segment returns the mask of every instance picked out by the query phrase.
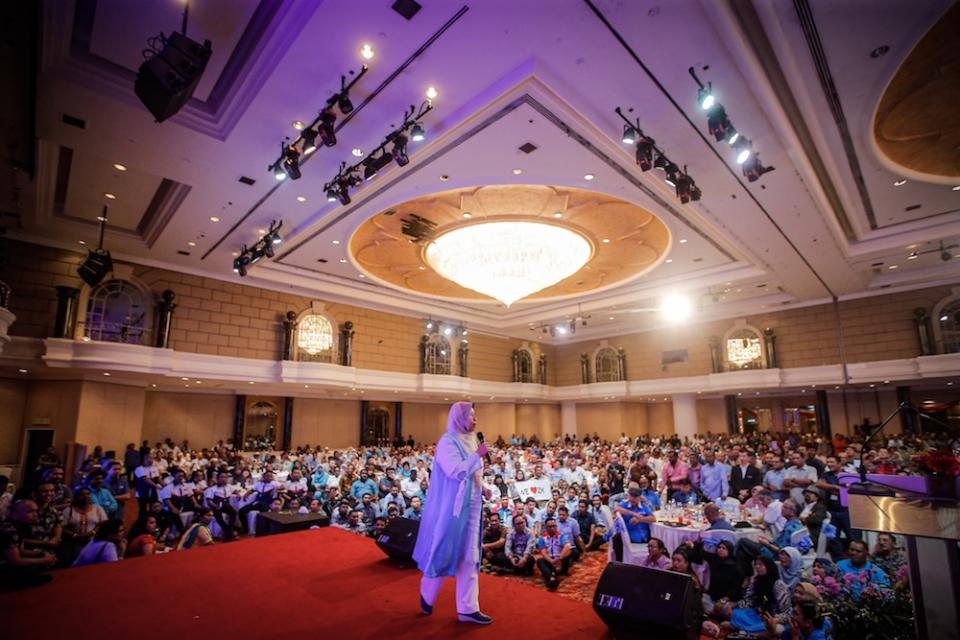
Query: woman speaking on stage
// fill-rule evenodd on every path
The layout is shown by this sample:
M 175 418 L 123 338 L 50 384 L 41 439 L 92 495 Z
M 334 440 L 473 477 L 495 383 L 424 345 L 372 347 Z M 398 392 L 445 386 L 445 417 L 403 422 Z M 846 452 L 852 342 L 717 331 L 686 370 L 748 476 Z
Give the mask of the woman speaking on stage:
M 487 453 L 486 445 L 478 441 L 476 433 L 476 418 L 471 402 L 457 402 L 452 405 L 448 415 L 446 431 L 437 443 L 427 495 L 413 557 L 423 574 L 420 590 L 420 605 L 424 615 L 430 615 L 445 577 L 456 576 L 456 603 L 459 621 L 488 625 L 493 619 L 480 612 L 479 601 L 480 523 L 483 498 L 481 480 L 483 458 Z

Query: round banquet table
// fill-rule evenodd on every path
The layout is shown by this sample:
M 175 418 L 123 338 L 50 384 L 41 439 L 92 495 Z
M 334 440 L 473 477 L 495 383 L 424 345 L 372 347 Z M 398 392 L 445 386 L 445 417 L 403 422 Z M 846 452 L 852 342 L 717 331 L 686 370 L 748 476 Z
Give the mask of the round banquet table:
M 689 526 L 677 527 L 669 526 L 661 522 L 650 523 L 651 536 L 662 540 L 666 548 L 671 553 L 687 541 L 695 541 L 706 531 L 705 527 Z M 762 529 L 752 528 L 737 529 L 733 532 L 738 541 L 744 538 L 756 540 L 765 533 Z

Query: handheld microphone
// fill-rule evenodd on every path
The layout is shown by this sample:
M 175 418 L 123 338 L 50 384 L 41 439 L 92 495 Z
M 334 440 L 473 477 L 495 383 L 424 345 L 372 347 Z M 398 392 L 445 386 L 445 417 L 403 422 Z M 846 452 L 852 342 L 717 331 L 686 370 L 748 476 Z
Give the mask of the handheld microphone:
M 478 441 L 480 444 L 484 444 L 485 440 L 484 441 L 484 436 L 482 432 L 478 431 L 477 433 L 477 437 Z M 491 459 L 490 455 L 488 450 L 485 456 L 487 462 L 490 463 Z

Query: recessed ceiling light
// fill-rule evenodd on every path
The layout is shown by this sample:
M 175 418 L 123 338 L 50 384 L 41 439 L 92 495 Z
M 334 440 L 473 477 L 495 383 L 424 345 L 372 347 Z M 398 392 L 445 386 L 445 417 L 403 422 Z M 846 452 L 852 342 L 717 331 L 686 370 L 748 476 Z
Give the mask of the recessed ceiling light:
M 462 215 L 463 218 L 468 219 L 472 218 L 472 214 L 469 212 L 463 212 Z
M 615 319 L 615 317 L 614 316 L 610 316 L 609 319 L 610 321 L 611 319 L 611 321 Z
M 419 270 L 426 270 L 426 267 L 424 265 L 420 265 L 419 268 Z
M 893 182 L 894 186 L 901 186 L 905 184 L 906 184 L 907 180 L 905 179 L 900 179 Z
M 511 172 L 515 175 L 521 175 L 522 173 L 522 169 L 520 168 L 514 168 Z
M 608 244 L 611 242 L 609 238 L 603 238 L 601 243 Z
M 120 163 L 115 163 L 111 166 L 115 169 L 122 172 L 127 171 L 127 167 L 124 165 Z
M 86 242 L 82 240 L 80 240 L 77 242 L 81 245 L 86 245 Z
M 252 381 L 249 381 L 248 383 L 249 385 L 253 385 L 256 384 Z
M 347 259 L 345 258 L 340 258 L 339 261 L 341 263 L 346 263 L 347 261 Z
M 594 179 L 595 178 L 594 174 L 588 173 L 583 176 L 585 180 L 587 180 L 589 181 Z
M 869 388 L 875 388 L 875 384 L 871 384 L 870 383 Z
M 28 373 L 28 370 L 24 368 L 20 368 L 19 370 L 18 368 L 19 373 L 24 374 Z
M 195 247 L 196 246 L 196 242 L 194 241 L 189 241 L 188 240 L 187 245 L 191 247 Z
M 689 241 L 686 239 L 680 239 L 679 242 L 681 244 L 685 244 Z
M 112 375 L 108 372 L 103 372 L 103 376 L 108 377 L 109 377 Z
M 563 218 L 563 213 L 561 212 L 556 212 L 552 215 L 555 219 L 559 219 Z
M 359 278 L 364 278 L 366 277 L 365 274 L 361 274 L 363 273 L 357 275 L 359 275 Z
M 301 203 L 306 202 L 307 198 L 306 197 L 301 195 L 296 197 L 296 200 Z
M 305 383 L 304 388 L 308 389 L 309 387 L 310 386 L 306 384 Z
M 362 157 L 364 154 L 363 150 L 359 148 L 353 148 L 351 152 L 354 157 Z
M 208 219 L 212 222 L 217 223 L 221 221 L 221 218 L 217 216 L 212 216 Z
M 920 256 L 915 252 L 912 253 L 907 256 L 908 261 L 909 260 L 914 260 L 918 258 Z
M 239 257 L 240 253 L 241 252 L 235 251 L 230 254 L 234 257 Z
M 956 185 L 951 188 L 952 191 L 960 191 L 960 185 Z
M 894 264 L 890 265 L 888 267 L 889 270 L 894 270 L 898 268 L 898 265 Z
M 106 192 L 102 195 L 108 199 L 112 200 L 116 200 L 116 195 L 112 193 Z
M 157 384 L 156 383 L 152 383 L 151 386 L 152 388 L 156 388 L 157 386 Z
M 360 48 L 359 52 L 362 58 L 369 60 L 374 57 L 375 53 L 371 45 L 365 42 Z
M 439 177 L 441 182 L 445 182 L 449 180 L 450 179 L 448 175 L 444 174 Z
M 430 100 L 436 99 L 438 95 L 438 91 L 433 85 L 427 88 L 425 93 L 426 97 Z
M 669 259 L 669 258 L 664 262 L 668 263 L 668 264 L 673 262 L 673 259 Z
M 305 125 L 302 121 L 297 120 L 292 123 L 292 125 L 294 129 L 299 131 L 303 130 Z
M 189 378 L 187 377 L 181 377 L 181 380 L 184 381 L 189 381 Z
M 337 245 L 341 244 L 340 243 L 340 241 L 338 240 L 332 240 L 332 244 Z

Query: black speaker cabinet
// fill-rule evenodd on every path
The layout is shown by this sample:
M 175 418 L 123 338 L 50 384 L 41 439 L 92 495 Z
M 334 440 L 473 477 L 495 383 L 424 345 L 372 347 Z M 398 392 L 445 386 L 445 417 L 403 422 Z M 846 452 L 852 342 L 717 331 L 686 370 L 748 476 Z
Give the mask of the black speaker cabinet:
M 179 111 L 192 96 L 209 59 L 212 51 L 209 39 L 202 45 L 179 33 L 173 32 L 167 40 L 164 48 L 141 64 L 135 83 L 135 92 L 158 122 L 162 122 Z
M 699 638 L 702 613 L 702 602 L 690 576 L 676 572 L 653 569 L 617 562 L 610 562 L 599 579 L 593 601 L 593 609 L 617 637 L 652 638 Z
M 398 517 L 388 522 L 382 533 L 376 539 L 377 546 L 390 558 L 404 564 L 414 564 L 412 556 L 416 542 L 419 529 L 419 521 Z

